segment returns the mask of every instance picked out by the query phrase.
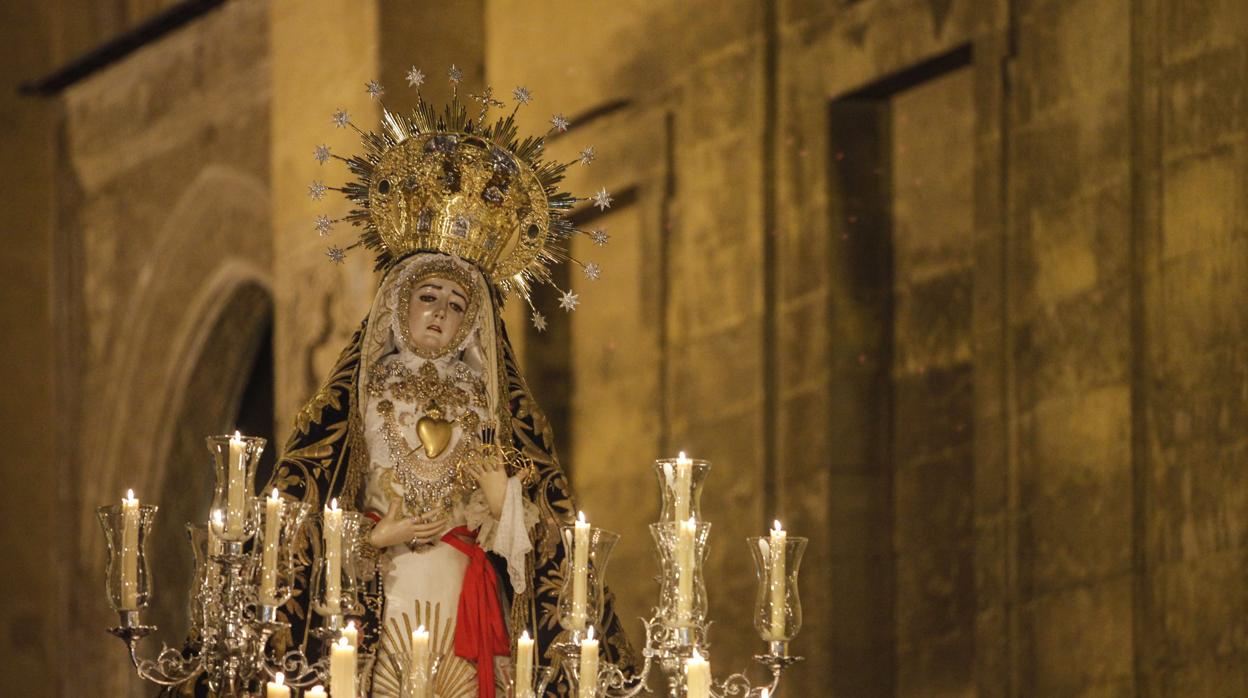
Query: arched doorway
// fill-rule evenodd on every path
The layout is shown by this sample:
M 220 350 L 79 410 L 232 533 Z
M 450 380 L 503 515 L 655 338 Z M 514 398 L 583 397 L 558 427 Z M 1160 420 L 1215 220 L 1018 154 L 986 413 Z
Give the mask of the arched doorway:
M 191 357 L 180 398 L 170 418 L 166 454 L 158 470 L 163 473 L 157 496 L 161 525 L 155 527 L 149 546 L 153 576 L 158 582 L 148 617 L 159 627 L 159 639 L 172 646 L 181 642 L 187 632 L 189 595 L 193 577 L 193 557 L 186 530 L 187 522 L 207 522 L 214 479 L 205 436 L 238 431 L 268 439 L 265 457 L 270 464 L 273 458 L 273 302 L 268 290 L 255 281 L 244 281 L 235 287 L 214 317 L 204 319 L 210 324 L 197 356 Z

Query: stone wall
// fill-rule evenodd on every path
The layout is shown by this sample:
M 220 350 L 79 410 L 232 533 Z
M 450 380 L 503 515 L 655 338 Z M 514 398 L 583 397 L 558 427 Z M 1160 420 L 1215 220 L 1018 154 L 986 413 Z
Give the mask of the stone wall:
M 32 676 L 51 695 L 77 695 L 76 678 L 52 676 L 66 645 L 101 693 L 138 696 L 101 595 L 103 549 L 91 509 L 132 487 L 164 507 L 162 588 L 178 587 L 179 519 L 202 517 L 205 459 L 196 439 L 239 418 L 241 395 L 273 380 L 272 432 L 280 438 L 364 313 L 375 282 L 366 254 L 331 266 L 324 247 L 350 241 L 349 229 L 318 238 L 308 181 L 341 182 L 345 174 L 313 162 L 315 144 L 353 153 L 357 138 L 328 122 L 339 106 L 367 126 L 377 113 L 362 84 L 379 75 L 401 106 L 407 66 L 420 65 L 439 99 L 450 62 L 466 70 L 464 89 L 530 87 L 537 100 L 520 112 L 522 129 L 544 131 L 555 112 L 573 121 L 548 147 L 561 159 L 594 144 L 599 159 L 569 172 L 569 187 L 583 195 L 605 186 L 617 199 L 611 211 L 577 210 L 578 221 L 611 234 L 605 249 L 578 240 L 573 255 L 604 267 L 597 282 L 572 267 L 561 279 L 583 299 L 575 314 L 547 311 L 552 330 L 538 334 L 515 303 L 506 318 L 587 515 L 624 536 L 607 576 L 633 634 L 655 596 L 648 524 L 658 508 L 650 461 L 682 450 L 715 463 L 702 505 L 713 526 L 709 572 L 716 673 L 743 668 L 761 645 L 750 624 L 754 582 L 743 537 L 762 533 L 774 517 L 811 541 L 802 570 L 805 625 L 792 649 L 805 657 L 780 695 L 894 696 L 1240 696 L 1248 690 L 1248 592 L 1244 592 L 1248 441 L 1237 429 L 1248 405 L 1246 149 L 1248 6 L 1236 0 L 894 0 L 596 4 L 499 0 L 450 4 L 255 1 L 228 3 L 45 101 L 0 97 L 15 126 L 1 135 L 13 162 L 0 187 L 13 229 L 4 259 L 12 290 L 0 306 L 13 400 L 8 404 L 1 538 L 19 575 L 1 584 L 0 674 Z M 59 3 L 0 11 L 6 74 L 34 77 L 170 5 L 164 2 Z M 253 365 L 272 346 L 272 379 Z M 159 608 L 174 619 L 178 599 L 165 597 Z
M 72 408 L 57 415 L 67 426 L 71 476 L 63 483 L 73 514 L 59 543 L 69 579 L 96 580 L 67 585 L 63 604 L 70 616 L 67 644 L 74 649 L 81 676 L 91 676 L 99 691 L 112 695 L 146 695 L 124 658 L 121 645 L 103 631 L 113 620 L 102 597 L 103 543 L 93 507 L 119 499 L 128 487 L 163 510 L 154 549 L 160 560 L 153 571 L 163 640 L 176 643 L 184 631 L 184 586 L 190 555 L 181 520 L 206 520 L 209 458 L 201 438 L 184 436 L 189 425 L 213 434 L 233 428 L 254 356 L 272 317 L 269 127 L 268 27 L 263 4 L 229 4 L 64 91 L 59 100 L 63 115 L 56 174 L 58 220 L 65 246 L 58 250 L 57 266 L 72 269 L 70 307 L 58 309 L 61 332 L 69 345 L 68 375 L 61 376 L 74 398 Z M 67 683 L 65 696 L 78 690 Z

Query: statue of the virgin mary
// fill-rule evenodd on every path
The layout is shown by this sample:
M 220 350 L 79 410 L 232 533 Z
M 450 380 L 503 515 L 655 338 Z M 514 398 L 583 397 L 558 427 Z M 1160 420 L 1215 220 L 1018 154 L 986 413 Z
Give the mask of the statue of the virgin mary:
M 565 551 L 558 529 L 574 521 L 573 498 L 553 448 L 551 432 L 518 367 L 499 311 L 506 296 L 528 297 L 530 284 L 549 280 L 548 265 L 566 259 L 558 245 L 577 232 L 566 215 L 577 200 L 556 188 L 567 165 L 542 161 L 543 138 L 518 139 L 511 115 L 486 125 L 484 111 L 474 119 L 456 99 L 439 114 L 424 101 L 408 116 L 384 111 L 381 131 L 363 134 L 364 154 L 344 159 L 356 179 L 341 189 L 357 207 L 344 219 L 364 228 L 359 245 L 375 252 L 382 278 L 367 318 L 342 353 L 325 384 L 303 408 L 269 485 L 320 508 L 332 499 L 369 517 L 363 553 L 369 585 L 361 618 L 361 650 L 372 657 L 371 696 L 399 695 L 410 631 L 423 624 L 439 659 L 435 693 L 443 698 L 500 695 L 518 634 L 526 630 L 537 642 L 539 662 L 553 663 L 552 645 L 562 631 L 556 611 Z M 282 611 L 292 630 L 286 642 L 315 656 L 320 649 L 312 630 L 322 621 L 310 609 L 316 536 L 308 536 L 294 595 Z M 629 665 L 632 657 L 609 599 L 596 629 L 609 660 Z M 561 678 L 547 692 L 566 695 L 568 685 Z

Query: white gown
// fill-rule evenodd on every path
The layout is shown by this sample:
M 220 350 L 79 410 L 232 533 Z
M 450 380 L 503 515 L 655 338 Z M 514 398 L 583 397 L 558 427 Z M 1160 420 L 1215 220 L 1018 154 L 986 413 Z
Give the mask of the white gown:
M 400 696 L 412 631 L 423 625 L 429 632 L 432 651 L 439 662 L 434 686 L 436 698 L 471 698 L 477 695 L 476 665 L 455 655 L 454 636 L 457 608 L 469 557 L 440 539 L 432 545 L 413 550 L 404 544 L 392 546 L 381 552 L 378 562 L 384 585 L 386 605 L 380 644 L 372 680 L 373 696 Z M 449 528 L 465 526 L 476 532 L 478 545 L 507 559 L 513 589 L 524 590 L 524 557 L 531 548 L 528 533 L 536 519 L 536 509 L 524 499 L 519 479 L 509 478 L 501 518 L 493 519 L 481 488 L 455 494 L 450 512 Z M 403 488 L 393 471 L 396 467 L 390 456 L 393 450 L 382 427 L 384 417 L 378 406 L 386 400 L 407 448 L 421 444 L 414 425 L 424 412 L 412 402 L 399 399 L 393 390 L 369 395 L 365 412 L 365 434 L 371 462 L 365 485 L 365 509 L 383 515 L 395 500 L 402 501 Z M 377 362 L 380 368 L 397 361 L 414 371 L 428 361 L 401 350 Z M 442 376 L 464 375 L 464 364 L 452 358 L 432 360 Z M 464 434 L 457 423 L 451 440 L 433 464 L 451 457 Z M 509 658 L 497 657 L 495 675 L 500 681 Z

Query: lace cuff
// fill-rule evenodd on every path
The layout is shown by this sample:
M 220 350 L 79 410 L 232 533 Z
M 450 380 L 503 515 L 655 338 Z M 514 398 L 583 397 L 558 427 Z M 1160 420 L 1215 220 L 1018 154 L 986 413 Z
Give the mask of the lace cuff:
M 469 528 L 477 531 L 477 543 L 484 549 L 502 556 L 507 562 L 509 580 L 515 593 L 523 593 L 527 588 L 525 555 L 533 549 L 528 533 L 538 520 L 538 510 L 524 495 L 520 476 L 511 476 L 508 480 L 499 520 L 492 517 L 483 492 L 479 489 L 471 494 L 465 508 L 465 517 Z
M 486 548 L 485 540 L 491 539 L 498 522 L 492 517 L 487 500 L 482 489 L 477 486 L 469 495 L 463 506 L 464 519 L 467 527 L 477 533 L 477 542 L 481 547 Z

